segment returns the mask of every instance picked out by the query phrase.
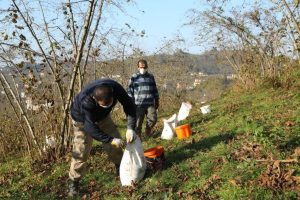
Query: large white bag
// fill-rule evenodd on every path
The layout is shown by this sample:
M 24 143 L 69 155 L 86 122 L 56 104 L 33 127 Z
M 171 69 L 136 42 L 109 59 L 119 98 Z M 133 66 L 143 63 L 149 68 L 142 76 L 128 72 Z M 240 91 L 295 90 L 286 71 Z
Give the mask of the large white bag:
M 123 155 L 120 166 L 120 178 L 122 186 L 129 186 L 136 182 L 140 181 L 144 176 L 145 175 L 146 167 L 146 162 L 142 145 L 141 141 L 139 137 L 137 137 L 134 142 L 130 143 L 127 144 L 124 152 Z
M 178 121 L 178 122 L 183 120 L 187 118 L 189 115 L 190 109 L 191 111 L 192 105 L 190 103 L 186 102 L 182 102 L 178 115 L 177 119 Z
M 177 125 L 177 114 L 172 115 L 168 120 L 164 119 L 163 118 L 164 126 L 161 137 L 162 139 L 171 140 L 174 136 L 175 132 L 175 128 Z

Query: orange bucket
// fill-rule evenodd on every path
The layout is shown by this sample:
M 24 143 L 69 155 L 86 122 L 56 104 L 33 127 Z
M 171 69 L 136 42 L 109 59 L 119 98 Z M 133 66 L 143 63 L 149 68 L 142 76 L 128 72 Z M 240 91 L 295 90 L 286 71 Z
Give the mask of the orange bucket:
M 191 129 L 190 124 L 184 124 L 186 125 L 179 126 L 175 128 L 175 129 L 178 139 L 184 139 L 190 137 L 192 133 Z
M 164 152 L 164 148 L 161 146 L 158 146 L 151 148 L 144 151 L 144 156 L 150 158 L 154 158 L 158 157 Z

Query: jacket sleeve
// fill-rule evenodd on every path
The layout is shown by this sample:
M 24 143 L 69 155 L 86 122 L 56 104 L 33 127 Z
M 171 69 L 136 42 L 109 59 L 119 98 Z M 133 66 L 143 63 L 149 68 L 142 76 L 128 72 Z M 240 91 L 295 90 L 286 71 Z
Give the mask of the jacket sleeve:
M 158 90 L 156 84 L 156 82 L 154 76 L 152 76 L 154 87 L 153 91 L 154 95 L 153 93 L 155 100 L 159 101 L 157 100 L 159 100 L 159 95 Z
M 113 139 L 114 138 L 110 136 L 105 133 L 100 129 L 99 129 L 98 125 L 93 122 L 91 115 L 91 111 L 86 109 L 83 109 L 84 115 L 84 129 L 92 138 L 102 142 L 105 143 L 110 143 Z
M 127 92 L 129 96 L 133 99 L 134 99 L 134 89 L 133 85 L 134 81 L 132 76 L 129 81 L 128 88 Z
M 122 105 L 123 107 L 123 109 L 127 117 L 127 128 L 130 129 L 135 130 L 136 124 L 136 107 L 132 98 L 128 95 L 123 87 L 119 84 L 117 84 L 115 89 L 116 91 L 116 93 L 115 93 L 118 100 Z

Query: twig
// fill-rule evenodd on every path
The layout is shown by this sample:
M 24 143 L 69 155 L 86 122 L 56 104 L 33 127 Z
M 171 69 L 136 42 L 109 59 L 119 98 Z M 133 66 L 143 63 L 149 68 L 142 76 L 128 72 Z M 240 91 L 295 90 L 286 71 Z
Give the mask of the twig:
M 258 162 L 273 162 L 278 161 L 282 163 L 289 163 L 293 162 L 298 163 L 299 162 L 297 158 L 293 158 L 295 159 L 289 159 L 281 160 L 265 159 L 255 160 Z

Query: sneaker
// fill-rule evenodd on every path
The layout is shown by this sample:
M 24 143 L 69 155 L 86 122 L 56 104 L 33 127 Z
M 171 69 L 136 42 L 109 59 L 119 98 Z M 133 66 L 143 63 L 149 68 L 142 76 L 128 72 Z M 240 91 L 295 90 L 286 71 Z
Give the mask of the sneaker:
M 79 181 L 71 181 L 68 187 L 69 187 L 68 197 L 75 197 L 79 195 Z

